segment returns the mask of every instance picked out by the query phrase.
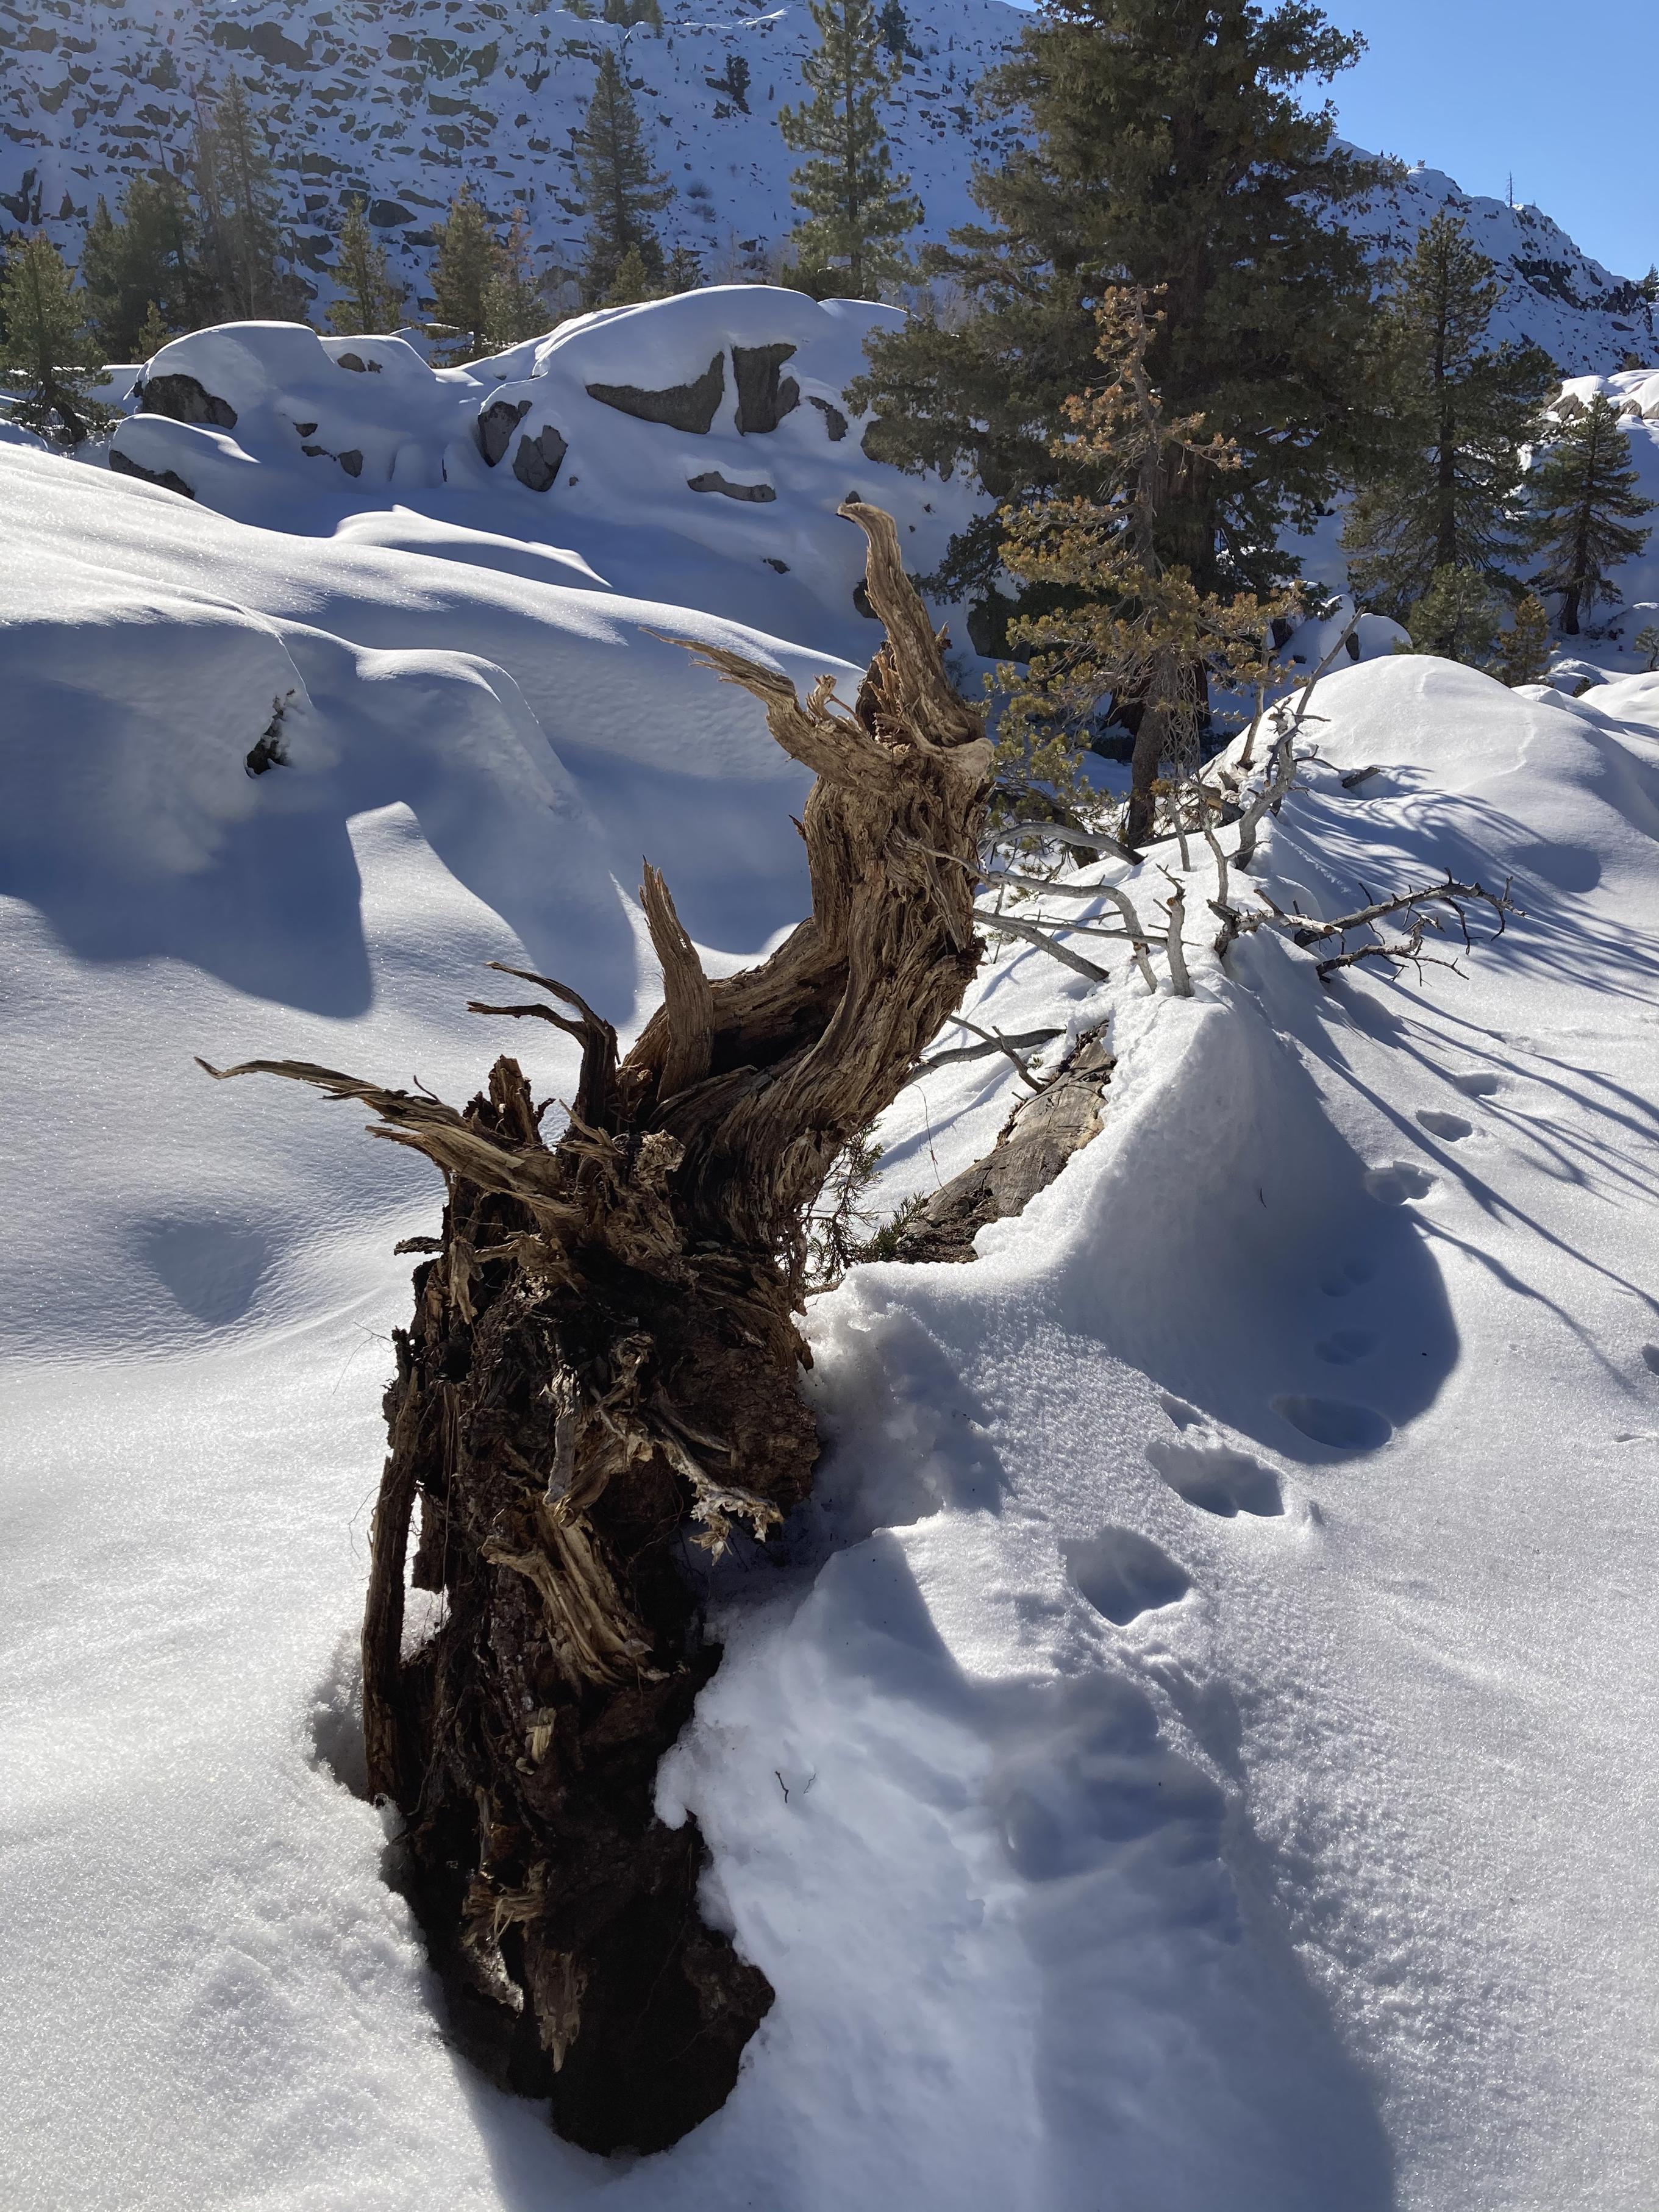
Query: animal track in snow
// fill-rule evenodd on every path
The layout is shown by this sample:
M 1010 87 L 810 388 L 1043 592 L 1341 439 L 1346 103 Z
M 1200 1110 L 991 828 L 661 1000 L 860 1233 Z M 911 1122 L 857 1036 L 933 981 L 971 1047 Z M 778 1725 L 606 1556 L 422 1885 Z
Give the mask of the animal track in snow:
M 1064 1546 L 1068 1570 L 1074 1586 L 1091 1606 L 1113 1624 L 1124 1627 L 1145 1612 L 1176 1603 L 1192 1586 L 1182 1569 L 1149 1539 L 1127 1528 L 1113 1526 L 1103 1529 L 1097 1536 Z
M 1345 1297 L 1355 1288 L 1370 1280 L 1375 1273 L 1375 1263 L 1364 1256 L 1358 1255 L 1343 1263 L 1340 1268 L 1330 1271 L 1320 1279 L 1320 1288 L 1327 1297 Z
M 1146 1456 L 1152 1466 L 1188 1504 L 1224 1517 L 1232 1517 L 1242 1512 L 1264 1516 L 1281 1515 L 1285 1508 L 1277 1470 L 1247 1453 L 1220 1443 L 1157 1438 L 1146 1447 Z
M 1375 1409 L 1349 1401 L 1311 1395 L 1285 1395 L 1273 1399 L 1273 1408 L 1309 1439 L 1334 1449 L 1354 1453 L 1373 1449 L 1386 1443 L 1393 1432 L 1391 1424 Z
M 1447 1075 L 1447 1079 L 1455 1090 L 1464 1096 L 1473 1097 L 1487 1097 L 1504 1088 L 1504 1079 L 1494 1073 L 1480 1071 Z
M 1473 1133 L 1473 1124 L 1462 1116 L 1434 1109 L 1419 1109 L 1415 1117 L 1420 1125 L 1432 1135 L 1449 1142 L 1459 1141 Z
M 1376 1347 L 1377 1338 L 1372 1334 L 1363 1329 L 1338 1329 L 1315 1345 L 1316 1356 L 1327 1364 L 1335 1365 L 1349 1365 L 1363 1358 Z
M 1437 1180 L 1431 1173 L 1409 1163 L 1397 1162 L 1367 1172 L 1364 1179 L 1369 1194 L 1381 1203 L 1398 1206 L 1426 1196 Z

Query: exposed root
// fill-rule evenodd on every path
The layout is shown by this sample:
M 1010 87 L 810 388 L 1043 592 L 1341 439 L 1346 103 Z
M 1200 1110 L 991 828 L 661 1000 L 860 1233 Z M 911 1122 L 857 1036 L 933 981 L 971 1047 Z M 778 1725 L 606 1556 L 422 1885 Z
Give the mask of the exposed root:
M 624 1059 L 613 1029 L 564 983 L 508 968 L 542 996 L 478 1013 L 547 1022 L 581 1043 L 581 1073 L 566 1127 L 550 1141 L 519 1065 L 503 1057 L 465 1109 L 305 1062 L 258 1060 L 216 1074 L 276 1073 L 370 1109 L 373 1133 L 425 1153 L 447 1180 L 442 1237 L 427 1240 L 386 1403 L 390 1446 L 374 1522 L 362 1651 L 369 1786 L 403 1811 L 404 1881 L 451 1987 L 459 2030 L 514 2087 L 549 2099 L 560 2131 L 595 2150 L 666 2146 L 724 2101 L 771 1987 L 696 1910 L 705 1849 L 694 1821 L 671 1831 L 653 1811 L 655 1770 L 716 1663 L 684 1564 L 688 1537 L 718 1554 L 740 1523 L 763 1540 L 810 1488 L 817 1437 L 798 1389 L 807 1214 L 836 1155 L 894 1098 L 979 964 L 973 895 L 992 757 L 980 717 L 954 694 L 925 609 L 903 574 L 894 524 L 877 508 L 847 503 L 869 542 L 867 592 L 889 635 L 850 708 L 822 677 L 803 702 L 786 678 L 723 649 L 692 647 L 702 663 L 763 701 L 775 739 L 818 777 L 804 811 L 814 911 L 762 967 L 711 981 L 654 869 L 641 895 L 664 976 L 664 1000 Z M 418 1498 L 421 1537 L 408 1578 L 447 1600 L 438 1631 L 409 1658 L 402 1653 L 408 1536 Z

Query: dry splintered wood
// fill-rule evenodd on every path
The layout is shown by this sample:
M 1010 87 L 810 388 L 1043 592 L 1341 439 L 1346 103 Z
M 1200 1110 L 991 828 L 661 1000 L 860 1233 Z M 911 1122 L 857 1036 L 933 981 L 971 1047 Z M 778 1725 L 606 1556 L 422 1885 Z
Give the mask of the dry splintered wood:
M 425 1153 L 447 1178 L 441 1238 L 415 1273 L 415 1308 L 385 1401 L 390 1444 L 373 1523 L 363 1637 L 364 1721 L 370 1788 L 402 1811 L 401 1875 L 450 1990 L 456 2028 L 504 2081 L 550 2101 L 559 2132 L 596 2151 L 665 2147 L 723 2103 L 772 1988 L 696 1911 L 706 1848 L 694 1820 L 670 1830 L 652 1809 L 656 1768 L 718 1662 L 683 1563 L 688 1539 L 718 1551 L 739 1524 L 763 1540 L 810 1490 L 818 1439 L 798 1387 L 806 1215 L 838 1153 L 896 1097 L 980 963 L 972 896 L 992 769 L 982 719 L 955 694 L 926 609 L 902 572 L 895 525 L 883 511 L 851 501 L 840 511 L 867 536 L 867 596 L 888 633 L 849 712 L 824 675 L 804 702 L 786 678 L 724 649 L 690 647 L 702 664 L 760 700 L 775 741 L 817 775 L 803 815 L 813 910 L 765 964 L 726 979 L 707 978 L 661 877 L 647 868 L 641 901 L 664 975 L 664 1001 L 623 1059 L 613 1029 L 563 982 L 513 970 L 542 995 L 478 1012 L 551 1023 L 581 1042 L 581 1073 L 567 1125 L 550 1141 L 519 1064 L 503 1057 L 465 1110 L 304 1062 L 261 1060 L 223 1073 L 283 1074 L 369 1107 L 375 1134 Z M 407 1583 L 444 1596 L 436 1632 L 404 1656 Z

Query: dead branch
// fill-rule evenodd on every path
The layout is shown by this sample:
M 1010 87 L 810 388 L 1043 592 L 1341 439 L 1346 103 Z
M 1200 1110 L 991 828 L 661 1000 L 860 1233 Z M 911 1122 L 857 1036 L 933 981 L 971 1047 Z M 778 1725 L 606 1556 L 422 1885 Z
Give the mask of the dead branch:
M 949 1066 L 985 1057 L 995 1052 L 1013 1053 L 1041 1048 L 1065 1033 L 1059 1028 L 1044 1028 L 1012 1036 L 974 1030 L 974 1034 L 983 1040 L 970 1046 L 951 1048 L 930 1054 L 915 1071 L 918 1077 Z M 957 1025 L 973 1029 L 973 1025 L 955 1016 L 951 1018 Z
M 1006 912 L 1000 911 L 982 917 L 986 926 L 997 932 L 1012 935 L 1040 949 L 1060 963 L 1095 982 L 1104 982 L 1109 980 L 1109 972 L 1057 941 L 1056 936 L 1033 923 L 1008 915 Z M 1071 924 L 1058 924 L 1055 927 L 1065 929 L 1070 933 L 1089 933 Z
M 1192 987 L 1185 959 L 1182 939 L 1185 911 L 1184 893 L 1181 886 L 1172 883 L 1172 896 L 1163 904 L 1169 921 L 1166 950 L 1170 965 L 1171 989 L 1174 995 L 1183 998 L 1192 996 Z

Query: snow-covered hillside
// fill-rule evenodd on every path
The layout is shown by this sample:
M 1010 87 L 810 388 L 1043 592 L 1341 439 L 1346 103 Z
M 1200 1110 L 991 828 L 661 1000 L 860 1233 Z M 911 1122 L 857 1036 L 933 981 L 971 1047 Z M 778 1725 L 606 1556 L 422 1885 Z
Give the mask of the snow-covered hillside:
M 0 210 L 16 225 L 43 224 L 74 260 L 83 224 L 101 192 L 113 206 L 125 179 L 161 161 L 180 168 L 191 133 L 194 95 L 237 71 L 270 134 L 283 204 L 308 279 L 331 297 L 325 270 L 344 201 L 359 194 L 396 265 L 421 290 L 430 266 L 431 226 L 465 179 L 499 217 L 521 205 L 546 269 L 577 266 L 582 228 L 571 147 L 604 46 L 620 46 L 658 165 L 677 189 L 662 232 L 700 254 L 706 276 L 721 281 L 758 272 L 792 222 L 787 179 L 794 161 L 775 127 L 777 107 L 801 98 L 800 65 L 816 35 L 805 5 L 709 10 L 690 0 L 666 0 L 664 30 L 622 29 L 532 0 L 388 0 L 369 9 L 344 0 L 301 0 L 276 9 L 265 0 L 137 0 L 115 9 L 101 0 L 0 0 Z M 1374 198 L 1357 223 L 1382 252 L 1399 252 L 1443 204 L 1456 206 L 1498 267 L 1505 292 L 1498 331 L 1540 342 L 1568 375 L 1614 365 L 1630 350 L 1652 355 L 1651 309 L 1632 283 L 1593 262 L 1540 210 L 1464 194 L 1439 171 L 1419 169 Z M 897 167 L 908 173 L 926 210 L 921 236 L 936 240 L 975 215 L 967 191 L 973 166 L 994 160 L 1006 133 L 979 116 L 972 84 L 1006 52 L 1023 18 L 1002 0 L 911 0 L 904 73 L 885 116 Z M 741 100 L 731 93 L 734 60 L 749 67 Z
M 275 10 L 265 0 L 109 8 L 98 0 L 52 0 L 46 11 L 0 3 L 0 203 L 19 223 L 41 220 L 69 245 L 101 191 L 113 202 L 124 178 L 157 159 L 181 160 L 192 127 L 192 90 L 240 74 L 276 142 L 277 173 L 307 269 L 320 272 L 344 198 L 356 192 L 406 274 L 425 273 L 431 228 L 464 179 L 498 213 L 522 204 L 537 243 L 554 266 L 578 265 L 582 228 L 570 140 L 589 100 L 600 52 L 619 46 L 658 164 L 677 190 L 661 227 L 668 241 L 693 248 L 714 279 L 761 267 L 765 248 L 788 228 L 790 155 L 775 126 L 777 107 L 801 97 L 800 64 L 817 36 L 805 4 L 752 11 L 667 0 L 664 31 L 623 30 L 532 0 L 390 0 L 372 9 L 310 0 Z M 969 174 L 1000 143 L 973 109 L 970 86 L 1001 54 L 1021 19 L 1003 0 L 916 0 L 902 82 L 886 112 L 896 161 L 926 202 L 930 237 L 969 219 Z M 742 100 L 725 89 L 735 59 L 749 64 Z
M 863 365 L 866 333 L 901 319 L 899 310 L 759 286 L 714 287 L 644 307 L 599 311 L 467 369 L 434 371 L 398 338 L 321 339 L 298 325 L 231 325 L 175 341 L 148 364 L 110 452 L 112 466 L 231 515 L 603 590 L 613 586 L 690 605 L 859 659 L 871 651 L 860 542 L 835 511 L 851 491 L 878 501 L 900 520 L 908 561 L 927 574 L 975 508 L 966 483 L 908 477 L 863 454 L 864 418 L 847 410 L 843 388 Z
M 858 534 L 830 510 L 855 485 L 929 532 L 928 485 L 885 481 L 817 407 L 867 315 L 754 291 L 606 317 L 489 366 L 436 378 L 393 346 L 220 332 L 158 360 L 237 418 L 129 420 L 118 447 L 199 495 L 0 447 L 0 1020 L 8 1076 L 1 1705 L 6 2203 L 21 2212 L 410 2212 L 410 2207 L 971 2212 L 1646 2212 L 1659 2136 L 1651 2091 L 1652 1562 L 1659 1516 L 1656 901 L 1659 901 L 1659 678 L 1621 678 L 1577 702 L 1416 658 L 1343 668 L 1317 695 L 1316 745 L 1249 880 L 1322 917 L 1448 871 L 1512 887 L 1524 915 L 1448 971 L 1316 977 L 1313 954 L 1264 933 L 1216 961 L 1207 849 L 1184 878 L 1194 995 L 1181 1000 L 1091 939 L 1103 986 L 1006 940 L 970 987 L 966 1014 L 1014 1034 L 1106 1027 L 1115 1059 L 1099 1136 L 967 1266 L 865 1267 L 813 1306 L 811 1392 L 830 1450 L 781 1565 L 740 1568 L 720 1586 L 726 1657 L 658 1784 L 664 1817 L 692 1808 L 715 1853 L 704 1902 L 778 1992 L 726 2108 L 666 2154 L 605 2163 L 569 2148 L 459 2057 L 357 1777 L 354 1656 L 390 1333 L 410 1298 L 397 1240 L 434 1226 L 441 1188 L 422 1164 L 289 1085 L 211 1085 L 191 1062 L 282 1052 L 464 1099 L 507 1041 L 543 1096 L 569 1097 L 574 1047 L 465 1014 L 491 957 L 567 977 L 629 1036 L 659 988 L 635 894 L 642 854 L 663 869 L 711 975 L 756 958 L 803 912 L 802 774 L 677 636 L 849 682 L 872 632 L 851 602 Z M 1018 1083 L 996 1055 L 922 1075 L 884 1121 L 884 1200 L 932 1189 L 991 1144 Z M 693 383 L 719 353 L 722 389 L 707 431 L 629 417 L 586 386 Z M 1183 871 L 1170 845 L 1116 879 L 1150 921 Z M 738 417 L 776 371 L 800 402 L 758 434 Z M 544 490 L 512 468 L 550 424 L 567 448 Z M 704 470 L 777 489 L 772 503 L 691 487 Z M 494 403 L 514 412 L 493 471 L 474 425 Z M 793 343 L 762 377 L 735 354 Z

